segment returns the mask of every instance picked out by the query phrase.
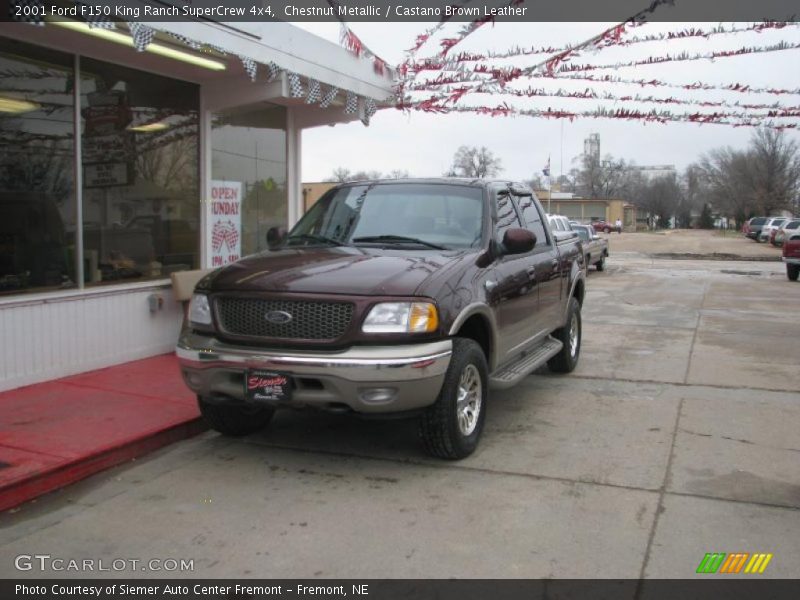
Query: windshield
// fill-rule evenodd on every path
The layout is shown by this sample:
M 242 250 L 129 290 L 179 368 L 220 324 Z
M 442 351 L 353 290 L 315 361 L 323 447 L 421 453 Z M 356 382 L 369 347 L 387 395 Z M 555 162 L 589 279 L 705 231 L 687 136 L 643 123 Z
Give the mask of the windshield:
M 287 239 L 287 245 L 315 245 L 319 244 L 390 245 L 409 248 L 429 247 L 450 248 L 463 248 L 479 246 L 481 242 L 484 204 L 482 188 L 453 185 L 427 184 L 382 183 L 350 186 L 333 190 L 323 196 L 295 226 Z

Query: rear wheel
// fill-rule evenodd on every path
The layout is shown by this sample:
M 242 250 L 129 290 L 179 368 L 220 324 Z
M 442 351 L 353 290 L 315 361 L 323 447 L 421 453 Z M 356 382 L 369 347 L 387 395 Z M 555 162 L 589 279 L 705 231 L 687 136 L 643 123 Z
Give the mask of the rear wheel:
M 787 276 L 790 281 L 797 281 L 800 274 L 800 265 L 787 264 Z
M 559 373 L 568 373 L 573 371 L 578 362 L 582 335 L 581 326 L 580 304 L 576 298 L 572 297 L 569 303 L 568 314 L 566 322 L 564 326 L 553 333 L 552 336 L 562 342 L 563 346 L 559 353 L 557 354 L 548 361 L 548 366 L 551 371 Z
M 420 419 L 419 434 L 426 452 L 437 457 L 451 460 L 464 458 L 472 453 L 477 446 L 485 420 L 488 385 L 488 369 L 486 359 L 480 346 L 472 339 L 454 338 L 451 360 L 442 389 L 435 403 L 427 409 Z
M 198 395 L 198 405 L 202 415 L 211 428 L 225 435 L 238 437 L 259 431 L 265 428 L 274 415 L 274 409 L 266 407 L 242 405 L 215 404 Z

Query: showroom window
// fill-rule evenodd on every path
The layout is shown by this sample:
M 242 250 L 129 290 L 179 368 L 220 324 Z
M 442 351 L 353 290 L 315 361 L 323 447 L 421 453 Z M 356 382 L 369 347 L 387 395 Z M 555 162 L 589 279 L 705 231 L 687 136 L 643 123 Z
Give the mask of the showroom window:
M 239 254 L 245 256 L 267 249 L 266 232 L 273 226 L 287 226 L 286 153 L 286 108 L 270 105 L 256 107 L 246 107 L 215 113 L 212 123 L 212 204 L 215 199 L 215 190 L 219 190 L 219 195 L 230 200 L 211 205 L 221 207 L 210 214 L 211 239 L 219 243 L 209 248 L 209 256 L 212 267 L 230 262 L 229 257 Z M 234 202 L 238 198 L 240 202 L 239 207 L 234 209 Z M 227 234 L 234 231 L 241 235 L 232 236 Z M 215 227 L 220 229 L 217 235 Z
M 84 278 L 90 284 L 163 277 L 174 271 L 199 267 L 200 231 L 198 120 L 200 91 L 195 85 L 82 57 L 80 64 L 82 133 Z
M 69 55 L 38 48 L 10 40 L 0 39 L 0 294 L 53 290 L 75 286 L 75 228 L 73 58 Z
M 103 62 L 57 52 L 0 37 L 0 294 L 53 290 L 167 277 L 173 271 L 199 267 L 200 251 L 199 152 L 199 86 Z M 79 95 L 81 170 L 76 169 L 75 97 Z M 76 190 L 75 172 L 81 172 L 82 188 Z M 76 226 L 80 207 L 82 229 Z

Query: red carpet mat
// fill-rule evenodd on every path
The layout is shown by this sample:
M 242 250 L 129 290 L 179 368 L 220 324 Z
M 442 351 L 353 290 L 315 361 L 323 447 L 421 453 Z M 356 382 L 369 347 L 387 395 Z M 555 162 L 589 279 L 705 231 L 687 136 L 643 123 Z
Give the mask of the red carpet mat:
M 168 354 L 0 393 L 0 510 L 5 510 L 44 493 L 63 487 L 97 472 L 139 456 L 168 444 L 200 433 L 205 427 L 200 419 L 194 395 L 183 383 L 175 355 Z

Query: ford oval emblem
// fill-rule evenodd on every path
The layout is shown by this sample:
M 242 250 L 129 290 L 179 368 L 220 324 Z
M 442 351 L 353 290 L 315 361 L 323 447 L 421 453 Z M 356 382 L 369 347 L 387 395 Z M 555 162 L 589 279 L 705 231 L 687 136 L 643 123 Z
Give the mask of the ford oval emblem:
M 293 318 L 291 314 L 285 311 L 270 311 L 264 315 L 265 320 L 273 324 L 280 325 L 289 323 Z

